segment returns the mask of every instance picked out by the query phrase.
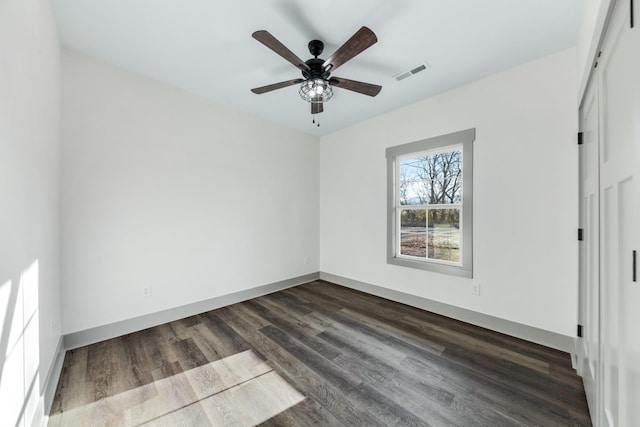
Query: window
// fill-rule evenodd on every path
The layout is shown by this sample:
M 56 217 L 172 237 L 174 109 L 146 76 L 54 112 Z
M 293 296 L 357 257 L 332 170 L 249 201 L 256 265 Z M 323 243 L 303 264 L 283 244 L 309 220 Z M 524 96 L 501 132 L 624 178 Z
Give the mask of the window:
M 386 148 L 388 183 L 388 263 L 466 277 L 472 277 L 472 204 L 473 144 L 475 137 L 475 128 L 388 148 Z

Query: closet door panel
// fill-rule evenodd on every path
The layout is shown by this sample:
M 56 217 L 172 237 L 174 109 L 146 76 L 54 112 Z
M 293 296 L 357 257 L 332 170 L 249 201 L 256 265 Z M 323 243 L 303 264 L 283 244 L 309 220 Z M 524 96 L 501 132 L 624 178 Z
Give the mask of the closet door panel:
M 638 384 L 634 378 L 638 378 L 637 343 L 640 339 L 640 334 L 630 328 L 638 325 L 636 315 L 640 302 L 634 292 L 638 285 L 633 283 L 632 260 L 633 249 L 638 243 L 636 225 L 632 215 L 637 207 L 639 170 L 636 163 L 640 131 L 640 42 L 638 30 L 629 28 L 630 15 L 629 2 L 618 2 L 608 29 L 598 67 L 597 81 L 599 85 L 600 115 L 600 248 L 600 331 L 601 359 L 599 383 L 601 408 L 598 425 L 613 426 L 640 425 L 640 418 L 634 408 L 638 406 L 637 394 Z
M 583 240 L 580 245 L 579 298 L 579 322 L 583 328 L 583 338 L 578 341 L 578 372 L 583 377 L 583 381 L 592 419 L 596 419 L 596 412 L 599 405 L 598 399 L 599 357 L 600 350 L 599 311 L 600 300 L 599 277 L 599 136 L 599 115 L 598 86 L 592 83 L 587 91 L 580 113 L 581 128 L 583 135 L 583 144 L 580 149 L 580 226 L 583 230 Z

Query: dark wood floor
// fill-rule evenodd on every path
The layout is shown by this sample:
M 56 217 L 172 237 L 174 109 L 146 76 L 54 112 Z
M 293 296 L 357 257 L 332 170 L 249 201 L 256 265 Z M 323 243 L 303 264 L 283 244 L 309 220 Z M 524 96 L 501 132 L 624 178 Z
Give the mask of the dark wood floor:
M 266 426 L 378 426 L 401 425 L 466 426 L 591 426 L 581 380 L 572 369 L 568 354 L 322 281 L 311 283 L 68 352 L 52 409 L 50 425 L 101 425 L 142 424 L 122 416 L 123 406 L 99 403 L 123 395 L 130 404 L 140 405 L 156 396 L 174 393 L 179 411 L 168 408 L 174 418 L 169 419 L 154 415 L 147 425 L 219 425 L 209 415 L 221 409 L 210 409 L 196 391 L 192 400 L 186 399 L 191 391 L 179 385 L 176 375 L 212 366 L 219 378 L 228 378 L 237 367 L 231 363 L 243 354 L 262 367 L 254 376 L 269 374 L 285 380 L 257 388 L 275 399 L 281 395 L 294 405 L 261 423 Z M 254 413 L 266 397 L 248 393 L 245 386 L 245 394 L 237 393 L 223 399 Z M 249 422 L 226 411 L 223 424 L 242 425 Z M 215 390 L 232 391 L 247 380 L 239 379 Z M 163 380 L 171 380 L 172 385 L 160 388 Z M 71 416 L 81 412 L 84 422 Z M 281 391 L 288 384 L 292 391 Z M 93 408 L 82 413 L 78 408 Z M 263 404 L 272 409 L 275 403 Z

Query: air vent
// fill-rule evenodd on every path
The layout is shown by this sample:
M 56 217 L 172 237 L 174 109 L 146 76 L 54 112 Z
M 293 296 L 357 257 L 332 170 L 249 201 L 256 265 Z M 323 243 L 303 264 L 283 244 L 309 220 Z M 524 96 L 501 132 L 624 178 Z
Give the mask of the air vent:
M 400 81 L 412 76 L 420 72 L 431 68 L 429 64 L 425 61 L 424 63 L 417 65 L 416 66 L 411 68 L 410 70 L 399 73 L 393 76 L 397 81 Z

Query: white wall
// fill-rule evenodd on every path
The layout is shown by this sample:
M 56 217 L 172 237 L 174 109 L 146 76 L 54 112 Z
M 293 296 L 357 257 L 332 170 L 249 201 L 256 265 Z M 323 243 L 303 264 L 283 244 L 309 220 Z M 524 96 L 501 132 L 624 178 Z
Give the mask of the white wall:
M 10 426 L 39 424 L 44 416 L 42 387 L 55 358 L 60 335 L 60 301 L 58 243 L 58 179 L 60 98 L 59 45 L 49 1 L 2 0 L 0 6 L 0 424 Z
M 570 49 L 389 113 L 323 138 L 320 143 L 320 175 L 321 271 L 426 298 L 569 336 L 574 334 L 577 316 L 577 176 L 576 49 Z M 482 296 L 470 294 L 470 280 L 386 264 L 386 171 L 385 148 L 473 127 L 477 133 L 474 145 L 474 277 L 482 285 Z
M 70 333 L 315 272 L 319 268 L 318 179 L 319 156 L 317 139 L 279 126 L 76 53 L 63 50 L 62 188 L 62 268 L 64 304 L 64 333 Z M 151 286 L 152 297 L 142 297 L 142 287 Z

